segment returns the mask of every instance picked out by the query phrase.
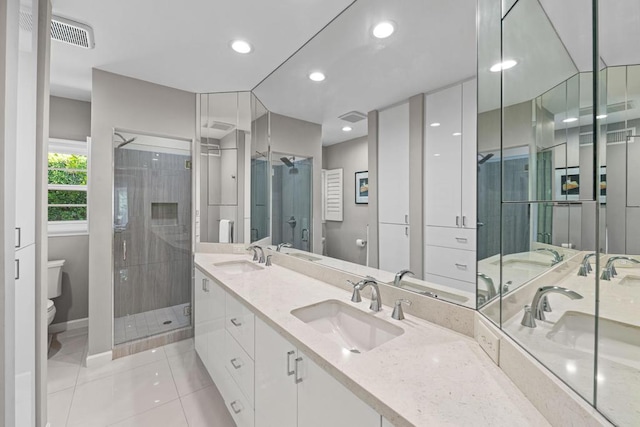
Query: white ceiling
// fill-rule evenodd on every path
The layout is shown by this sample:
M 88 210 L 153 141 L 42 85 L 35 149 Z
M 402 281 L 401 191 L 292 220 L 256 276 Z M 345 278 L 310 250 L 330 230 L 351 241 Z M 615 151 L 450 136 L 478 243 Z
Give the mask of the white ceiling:
M 51 91 L 53 95 L 90 101 L 91 85 L 91 68 L 96 68 L 196 93 L 244 90 L 251 89 L 349 4 L 352 0 L 192 0 L 187 1 L 129 0 L 53 0 L 53 13 L 94 27 L 95 49 L 87 50 L 52 41 L 51 58 Z M 242 56 L 229 49 L 229 42 L 236 38 L 247 39 L 254 47 L 254 53 Z
M 384 108 L 422 92 L 428 92 L 476 75 L 476 0 L 443 1 L 439 0 L 360 0 L 354 4 L 292 58 L 255 89 L 255 93 L 270 111 L 323 125 L 323 144 L 328 145 L 368 134 L 366 120 L 353 125 L 353 132 L 345 133 L 340 129 L 348 123 L 338 119 L 340 115 L 354 110 L 366 113 L 372 110 Z M 388 39 L 380 40 L 373 38 L 371 31 L 374 25 L 383 20 L 393 20 L 397 25 L 397 31 Z M 326 80 L 319 83 L 308 80 L 308 73 L 318 69 L 326 74 Z

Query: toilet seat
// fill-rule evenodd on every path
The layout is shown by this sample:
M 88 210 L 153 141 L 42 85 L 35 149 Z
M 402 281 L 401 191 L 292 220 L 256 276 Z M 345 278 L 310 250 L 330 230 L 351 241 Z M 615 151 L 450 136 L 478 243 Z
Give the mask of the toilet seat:
M 55 307 L 54 302 L 50 299 L 48 299 L 47 304 L 47 312 L 49 312 L 56 308 Z

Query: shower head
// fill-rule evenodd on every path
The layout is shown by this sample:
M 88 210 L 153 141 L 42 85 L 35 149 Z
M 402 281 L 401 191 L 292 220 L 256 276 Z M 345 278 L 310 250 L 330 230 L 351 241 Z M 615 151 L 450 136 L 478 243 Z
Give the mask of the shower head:
M 288 167 L 293 168 L 294 166 L 294 165 L 288 157 L 281 157 L 280 160 Z
M 494 156 L 493 152 L 488 154 L 484 155 L 478 154 L 479 159 L 478 164 L 481 165 L 488 161 L 488 160 Z
M 118 148 L 124 147 L 123 146 L 135 141 L 136 139 L 136 137 L 134 137 L 129 140 L 128 140 L 122 135 L 120 133 L 114 132 L 114 135 L 119 137 L 122 141 L 119 145 L 118 143 L 117 149 Z

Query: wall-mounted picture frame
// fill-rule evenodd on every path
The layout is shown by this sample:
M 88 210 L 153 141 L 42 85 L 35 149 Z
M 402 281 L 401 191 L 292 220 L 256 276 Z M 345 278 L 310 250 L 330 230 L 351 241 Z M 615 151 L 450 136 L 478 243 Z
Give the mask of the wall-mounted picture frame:
M 368 171 L 360 171 L 355 173 L 355 204 L 368 204 L 368 198 L 369 200 L 368 191 L 368 186 L 369 188 L 368 179 Z
M 581 184 L 579 167 L 572 167 L 568 168 L 560 168 L 556 169 L 555 184 L 555 200 L 579 200 L 580 192 L 580 184 Z M 605 166 L 600 167 L 600 184 L 599 201 L 604 204 L 606 203 L 607 189 L 606 165 Z

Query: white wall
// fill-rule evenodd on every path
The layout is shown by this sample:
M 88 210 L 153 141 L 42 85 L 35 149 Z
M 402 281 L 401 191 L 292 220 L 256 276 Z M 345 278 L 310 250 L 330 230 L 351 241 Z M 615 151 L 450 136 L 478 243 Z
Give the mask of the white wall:
M 196 98 L 194 94 L 94 69 L 92 85 L 92 120 L 91 131 L 92 141 L 90 155 L 92 159 L 89 180 L 89 215 L 90 219 L 89 260 L 89 357 L 112 350 L 113 296 L 112 273 L 112 210 L 113 162 L 112 133 L 114 128 L 181 138 L 195 139 Z

